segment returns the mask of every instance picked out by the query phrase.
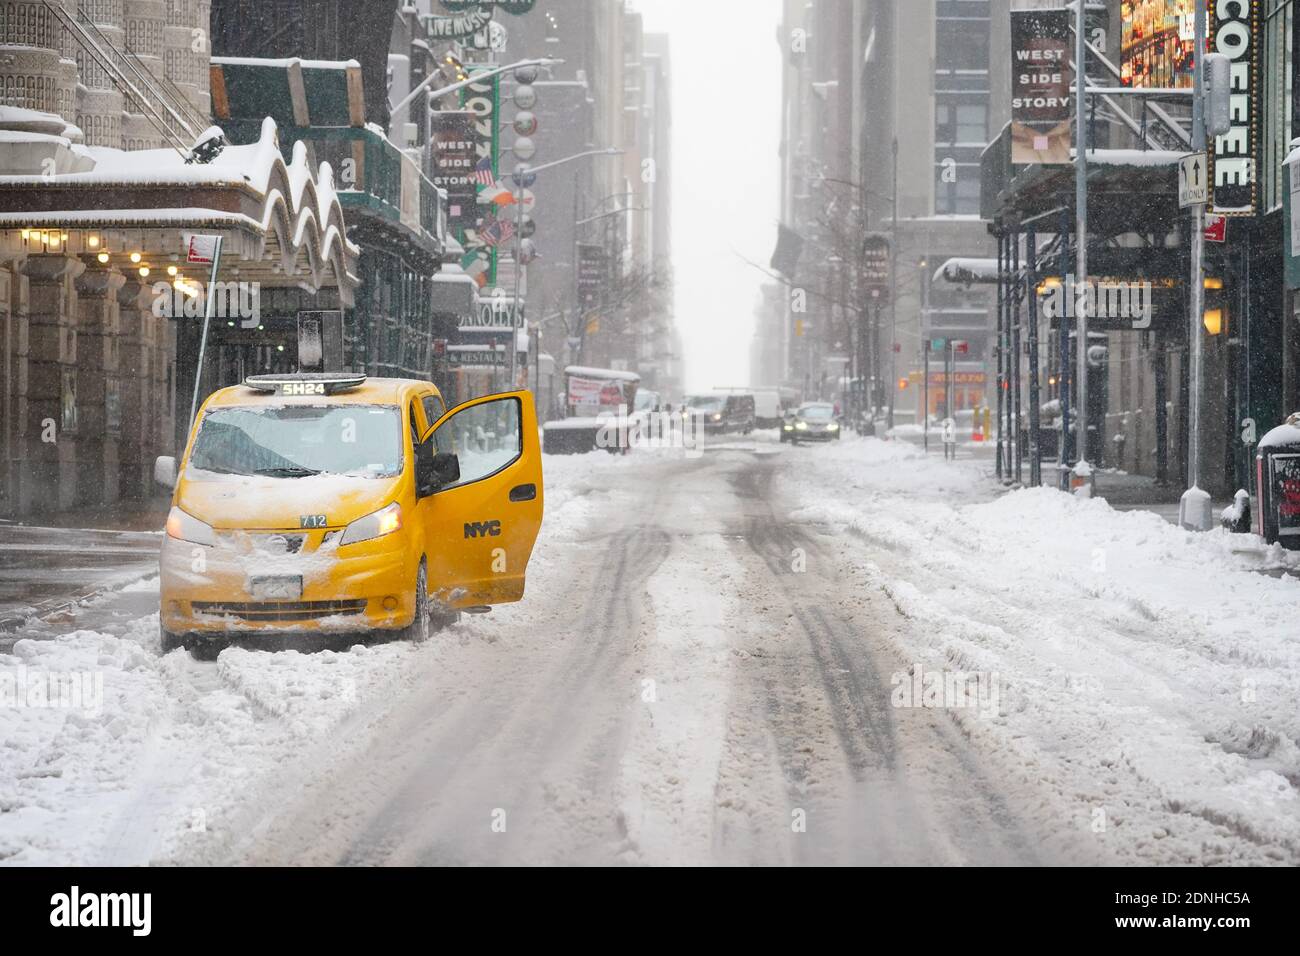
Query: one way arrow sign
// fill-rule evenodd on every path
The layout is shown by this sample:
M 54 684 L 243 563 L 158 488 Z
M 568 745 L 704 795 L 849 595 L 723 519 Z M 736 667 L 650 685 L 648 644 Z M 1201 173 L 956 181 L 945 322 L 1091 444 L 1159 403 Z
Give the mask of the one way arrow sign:
M 1181 208 L 1208 203 L 1208 195 L 1207 157 L 1204 152 L 1190 154 L 1182 158 L 1179 165 L 1179 202 Z

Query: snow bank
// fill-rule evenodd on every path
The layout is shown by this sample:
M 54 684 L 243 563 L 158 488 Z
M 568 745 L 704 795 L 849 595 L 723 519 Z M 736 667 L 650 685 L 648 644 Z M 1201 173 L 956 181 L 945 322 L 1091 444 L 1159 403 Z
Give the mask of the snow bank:
M 1065 825 L 1093 834 L 1124 863 L 1300 863 L 1300 645 L 1294 620 L 1300 597 L 1297 557 L 1241 534 L 1187 532 L 1148 512 L 1114 512 L 1102 499 L 1083 500 L 1048 489 L 1023 490 L 997 498 L 975 470 L 902 455 L 867 439 L 810 464 L 788 487 L 801 506 L 794 517 L 843 527 L 860 543 L 845 555 L 862 587 L 884 590 L 896 606 L 901 624 L 894 638 L 905 658 L 929 668 L 992 673 L 1001 688 L 1001 715 L 991 721 L 953 710 L 966 732 L 1054 790 L 1072 811 Z
M 399 642 L 334 652 L 264 652 L 235 647 L 223 651 L 215 663 L 194 661 L 184 650 L 160 655 L 156 615 L 141 616 L 114 633 L 82 629 L 49 640 L 19 640 L 9 654 L 0 654 L 0 865 L 131 865 L 185 859 L 231 827 L 252 794 L 307 754 L 326 746 L 354 719 L 369 720 L 409 694 L 429 668 L 441 669 L 464 642 L 488 645 L 513 623 L 522 636 L 537 605 L 525 601 L 482 620 L 470 618 L 422 646 Z M 619 473 L 653 464 L 655 455 L 615 456 L 602 452 L 581 456 L 547 457 L 544 530 L 530 567 L 529 588 L 540 594 L 565 592 L 566 562 L 548 558 L 548 550 L 588 538 L 590 518 L 605 501 L 619 501 Z M 125 596 L 158 590 L 156 574 L 120 589 Z

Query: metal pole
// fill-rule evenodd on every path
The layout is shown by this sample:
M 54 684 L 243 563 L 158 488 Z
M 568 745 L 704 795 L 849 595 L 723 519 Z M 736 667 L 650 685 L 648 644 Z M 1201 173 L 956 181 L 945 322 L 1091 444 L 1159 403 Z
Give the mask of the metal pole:
M 1077 448 L 1078 460 L 1087 462 L 1088 454 L 1088 316 L 1087 312 L 1088 270 L 1087 235 L 1088 228 L 1087 181 L 1086 5 L 1083 0 L 1077 0 L 1076 41 L 1075 59 L 1076 67 L 1076 251 L 1076 280 L 1077 288 L 1076 323 L 1078 343 L 1077 370 L 1078 405 L 1076 414 L 1078 443 Z M 1202 59 L 1198 49 L 1197 64 Z
M 1058 320 L 1059 366 L 1058 385 L 1058 396 L 1061 412 L 1061 429 L 1060 446 L 1058 450 L 1058 468 L 1062 473 L 1059 480 L 1064 481 L 1063 474 L 1067 470 L 1069 459 L 1073 452 L 1070 439 L 1071 405 L 1070 330 L 1066 316 L 1061 316 Z M 1071 234 L 1068 211 L 1063 209 L 1061 228 L 1061 250 L 1058 258 L 1061 272 L 1061 283 L 1065 284 L 1068 259 L 1066 252 L 1066 241 Z
M 209 283 L 206 294 L 205 313 L 195 373 L 195 377 L 189 421 L 190 429 L 193 429 L 199 402 L 199 395 L 202 378 L 206 347 L 215 298 L 215 287 L 224 237 L 217 236 Z
M 923 377 L 922 396 L 923 448 L 928 453 L 930 381 L 929 377 L 930 359 L 930 340 L 926 337 L 923 342 Z
M 1005 437 L 1003 416 L 1004 412 L 1004 392 L 1003 388 L 1005 352 L 1003 339 L 1006 281 L 1005 239 L 1002 233 L 998 231 L 997 238 L 998 284 L 997 289 L 997 327 L 996 331 L 997 369 L 996 386 L 997 400 L 996 476 L 999 481 L 1004 477 L 1003 460 L 1003 448 Z
M 1027 231 L 1026 260 L 1026 285 L 1029 302 L 1029 324 L 1028 335 L 1030 388 L 1029 426 L 1030 484 L 1033 488 L 1041 486 L 1041 437 L 1040 433 L 1041 419 L 1040 408 L 1041 404 L 1039 366 L 1038 310 L 1037 240 L 1036 231 L 1032 228 Z
M 924 361 L 924 407 L 922 416 L 924 439 L 924 450 L 928 452 L 930 393 L 930 383 L 929 374 L 931 345 L 930 334 L 928 301 L 929 297 L 929 283 L 928 260 L 922 260 L 922 272 L 920 277 L 922 296 L 921 320 Z
M 1013 411 L 1012 448 L 1014 456 L 1013 473 L 1016 483 L 1023 483 L 1023 457 L 1021 443 L 1022 408 L 1021 329 L 1021 307 L 1019 277 L 1020 264 L 1019 233 L 1013 230 L 1010 237 L 1012 266 L 1010 272 L 1012 281 L 1011 294 L 1011 344 L 1010 357 L 1012 365 L 1012 401 Z
M 892 430 L 894 423 L 895 398 L 897 393 L 897 366 L 896 362 L 897 336 L 897 273 L 898 251 L 898 155 L 899 147 L 898 140 L 895 136 L 892 143 L 893 165 L 892 210 L 891 223 L 890 310 L 891 327 L 890 342 L 890 376 L 887 430 Z
M 511 311 L 511 327 L 508 339 L 509 361 L 509 369 L 508 390 L 514 390 L 516 386 L 516 371 L 520 301 L 521 275 L 523 266 L 521 260 L 521 244 L 523 221 L 522 196 L 523 188 L 516 179 L 514 193 L 516 222 L 513 240 L 514 276 L 514 296 Z
M 1197 203 L 1193 208 L 1190 242 L 1191 264 L 1188 328 L 1189 340 L 1189 403 L 1187 489 L 1180 504 L 1180 524 L 1194 530 L 1210 530 L 1210 500 L 1199 488 L 1201 447 L 1200 434 L 1203 370 L 1204 252 L 1205 206 Z M 1197 0 L 1195 12 L 1195 48 L 1192 146 L 1194 152 L 1205 151 L 1207 144 L 1204 118 L 1204 56 L 1206 29 L 1206 0 Z

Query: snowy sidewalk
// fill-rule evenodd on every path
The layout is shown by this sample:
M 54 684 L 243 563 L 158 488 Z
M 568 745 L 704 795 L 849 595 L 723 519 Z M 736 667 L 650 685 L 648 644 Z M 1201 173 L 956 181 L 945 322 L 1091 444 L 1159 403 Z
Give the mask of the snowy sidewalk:
M 1284 572 L 1297 569 L 1298 556 L 1244 535 L 1187 533 L 1150 512 L 1118 512 L 1101 500 L 1084 501 L 1045 488 L 1001 494 L 980 463 L 947 463 L 902 445 L 864 440 L 812 457 L 787 489 L 803 505 L 792 517 L 846 527 L 859 543 L 844 555 L 856 564 L 863 588 L 884 589 L 913 627 L 904 632 L 905 652 L 926 669 L 991 674 L 1001 691 L 1000 717 L 986 721 L 959 709 L 951 714 L 965 731 L 1052 788 L 1075 809 L 1063 825 L 1090 830 L 1124 861 L 1150 863 L 1300 863 L 1300 628 L 1295 624 L 1300 582 Z

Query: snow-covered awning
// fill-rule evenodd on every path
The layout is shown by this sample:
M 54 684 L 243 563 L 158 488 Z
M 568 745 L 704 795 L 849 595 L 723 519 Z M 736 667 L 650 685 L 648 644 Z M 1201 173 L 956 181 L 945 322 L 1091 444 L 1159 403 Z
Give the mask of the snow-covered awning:
M 269 287 L 338 288 L 341 305 L 352 306 L 359 248 L 347 239 L 343 213 L 329 163 L 310 169 L 305 143 L 295 143 L 290 164 L 283 162 L 275 122 L 267 118 L 256 143 L 227 147 L 209 164 L 189 164 L 175 149 L 128 151 L 65 142 L 56 146 L 71 171 L 46 175 L 29 165 L 34 156 L 23 132 L 0 140 L 0 168 L 21 172 L 0 176 L 0 253 L 12 259 L 34 254 L 89 255 L 124 271 L 158 270 L 183 258 L 189 235 L 198 232 L 223 236 L 222 280 L 234 277 Z
M 967 258 L 955 257 L 947 260 L 935 273 L 934 280 L 968 285 L 973 284 L 989 284 L 996 283 L 999 277 L 998 262 L 995 258 Z
M 640 382 L 640 376 L 633 372 L 592 367 L 574 366 L 569 366 L 565 368 L 565 375 L 602 379 L 636 382 Z

